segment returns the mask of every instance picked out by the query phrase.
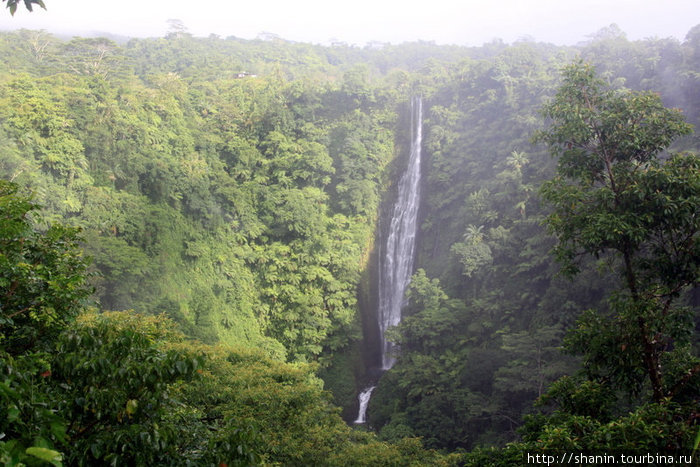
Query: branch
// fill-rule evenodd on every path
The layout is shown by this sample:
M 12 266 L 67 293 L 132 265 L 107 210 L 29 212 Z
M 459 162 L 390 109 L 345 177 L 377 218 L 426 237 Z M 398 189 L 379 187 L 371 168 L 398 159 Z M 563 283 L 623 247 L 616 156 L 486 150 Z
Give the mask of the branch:
M 33 303 L 28 306 L 13 313 L 5 317 L 8 319 L 10 319 L 27 311 L 36 305 L 36 303 Z

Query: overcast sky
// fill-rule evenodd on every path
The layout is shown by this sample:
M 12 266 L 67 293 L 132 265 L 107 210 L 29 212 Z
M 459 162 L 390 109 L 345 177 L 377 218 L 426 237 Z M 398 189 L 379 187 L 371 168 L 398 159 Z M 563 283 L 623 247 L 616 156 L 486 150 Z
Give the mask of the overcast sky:
M 420 40 L 433 41 L 439 44 L 479 45 L 497 38 L 509 43 L 523 38 L 560 44 L 576 44 L 602 28 L 615 22 L 633 40 L 654 37 L 674 37 L 682 41 L 690 28 L 700 23 L 700 0 L 421 0 L 206 0 L 45 0 L 48 12 L 36 7 L 34 13 L 27 13 L 21 5 L 13 18 L 8 11 L 0 11 L 0 29 L 45 29 L 55 32 L 109 32 L 138 37 L 163 36 L 168 32 L 167 19 L 180 19 L 192 34 L 199 36 L 213 34 L 251 39 L 263 32 L 273 33 L 288 40 L 328 44 L 332 39 L 360 46 L 373 41 L 397 43 Z

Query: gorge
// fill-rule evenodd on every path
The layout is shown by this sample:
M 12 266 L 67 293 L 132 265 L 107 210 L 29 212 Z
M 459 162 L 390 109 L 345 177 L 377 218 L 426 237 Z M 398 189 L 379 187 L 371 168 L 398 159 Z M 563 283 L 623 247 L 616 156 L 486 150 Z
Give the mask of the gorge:
M 397 198 L 393 207 L 390 223 L 384 247 L 379 253 L 378 305 L 377 316 L 380 340 L 380 372 L 388 371 L 395 364 L 398 348 L 387 336 L 387 331 L 400 323 L 405 292 L 410 282 L 414 264 L 418 214 L 420 201 L 422 127 L 422 101 L 420 97 L 414 97 L 411 102 L 411 143 L 408 164 L 404 173 L 399 180 Z M 371 393 L 375 387 L 372 383 L 359 394 L 359 412 L 355 424 L 365 423 L 366 419 L 365 414 Z

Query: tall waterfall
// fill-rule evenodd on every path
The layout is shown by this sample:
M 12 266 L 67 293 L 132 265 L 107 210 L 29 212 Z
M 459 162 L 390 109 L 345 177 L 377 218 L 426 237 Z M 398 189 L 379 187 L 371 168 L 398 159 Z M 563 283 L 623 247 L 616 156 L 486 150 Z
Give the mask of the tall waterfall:
M 383 371 L 390 369 L 395 362 L 394 351 L 396 346 L 387 339 L 385 333 L 390 327 L 398 325 L 401 320 L 401 310 L 404 303 L 404 295 L 412 274 L 415 252 L 415 242 L 417 226 L 417 217 L 420 197 L 422 127 L 422 100 L 416 96 L 412 101 L 411 148 L 407 169 L 399 181 L 398 194 L 391 219 L 385 248 L 380 256 L 379 279 L 378 290 L 379 294 L 378 307 L 378 314 L 381 348 L 381 362 Z
M 398 325 L 401 320 L 401 310 L 404 303 L 404 295 L 413 271 L 418 210 L 420 198 L 422 127 L 422 100 L 416 96 L 411 103 L 411 146 L 408 165 L 398 184 L 398 195 L 394 206 L 385 244 L 379 253 L 378 308 L 377 316 L 380 334 L 381 358 L 381 370 L 385 371 L 391 368 L 395 362 L 394 351 L 396 346 L 386 338 L 386 332 L 390 327 Z M 366 410 L 375 385 L 371 384 L 358 395 L 359 409 L 358 416 L 354 423 L 361 424 L 366 422 Z

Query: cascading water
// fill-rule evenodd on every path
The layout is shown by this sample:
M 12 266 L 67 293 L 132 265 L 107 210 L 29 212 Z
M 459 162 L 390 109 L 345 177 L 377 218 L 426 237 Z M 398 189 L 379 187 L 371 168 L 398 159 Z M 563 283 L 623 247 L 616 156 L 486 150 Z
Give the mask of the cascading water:
M 358 416 L 354 423 L 357 424 L 364 424 L 366 421 L 366 412 L 367 408 L 372 392 L 377 386 L 370 386 L 364 390 L 358 395 L 359 403 L 359 407 Z
M 395 362 L 394 351 L 396 346 L 386 338 L 386 332 L 390 327 L 398 325 L 401 320 L 401 312 L 404 301 L 404 295 L 413 271 L 418 208 L 420 199 L 420 193 L 422 129 L 422 103 L 420 98 L 414 98 L 412 104 L 412 140 L 410 156 L 406 171 L 400 179 L 398 197 L 394 206 L 384 254 L 380 264 L 378 317 L 380 334 L 382 371 L 390 369 Z
M 386 331 L 391 327 L 398 325 L 401 320 L 401 311 L 404 304 L 404 295 L 413 271 L 418 212 L 420 195 L 422 128 L 422 101 L 418 96 L 412 99 L 411 126 L 411 149 L 407 168 L 399 181 L 397 198 L 393 210 L 385 247 L 380 254 L 378 289 L 378 310 L 377 314 L 380 336 L 381 371 L 386 371 L 394 365 L 396 346 L 386 338 Z M 365 423 L 365 413 L 374 386 L 370 386 L 360 393 L 359 398 L 360 406 L 358 416 L 355 423 Z

